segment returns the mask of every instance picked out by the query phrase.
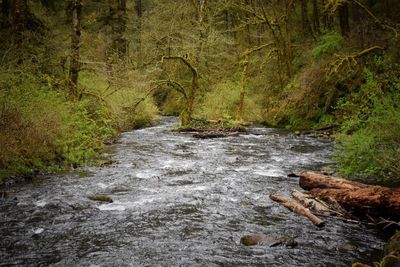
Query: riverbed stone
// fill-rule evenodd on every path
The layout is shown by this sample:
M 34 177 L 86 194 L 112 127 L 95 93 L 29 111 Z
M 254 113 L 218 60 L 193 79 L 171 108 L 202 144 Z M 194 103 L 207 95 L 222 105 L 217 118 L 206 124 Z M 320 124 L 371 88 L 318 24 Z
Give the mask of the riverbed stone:
M 297 246 L 297 243 L 294 238 L 290 237 L 291 236 L 276 234 L 271 234 L 257 233 L 255 234 L 245 235 L 241 237 L 240 242 L 242 244 L 246 246 L 255 246 L 257 245 L 273 247 L 275 246 L 284 245 L 288 247 L 293 247 Z
M 95 194 L 97 195 L 93 195 L 88 197 L 90 200 L 104 202 L 112 203 L 113 201 L 113 200 L 110 196 L 101 194 Z

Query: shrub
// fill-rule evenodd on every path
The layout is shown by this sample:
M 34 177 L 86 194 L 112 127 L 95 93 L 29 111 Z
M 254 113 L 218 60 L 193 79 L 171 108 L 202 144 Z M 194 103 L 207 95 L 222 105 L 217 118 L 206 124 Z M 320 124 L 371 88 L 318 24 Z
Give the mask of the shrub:
M 66 102 L 64 93 L 55 91 L 49 87 L 49 83 L 40 79 L 37 75 L 32 75 L 28 71 L 18 73 L 2 72 L 0 79 L 0 179 L 12 175 L 24 175 L 38 170 L 47 171 L 59 167 L 84 165 L 91 159 L 99 155 L 103 148 L 103 144 L 105 140 L 115 135 L 114 124 L 109 110 L 96 99 L 73 102 Z
M 134 90 L 121 90 L 116 93 L 110 97 L 109 102 L 110 100 L 111 109 L 115 117 L 116 122 L 120 130 L 128 130 L 153 125 L 158 119 L 158 109 L 153 100 L 150 96 L 146 95 L 146 93 Z
M 229 120 L 236 117 L 238 109 L 240 93 L 240 85 L 234 82 L 230 81 L 226 81 L 217 84 L 212 91 L 207 93 L 204 98 L 204 102 L 201 108 L 195 112 L 199 116 L 204 117 L 210 120 Z M 252 94 L 251 92 L 247 91 L 245 98 L 244 109 L 244 120 L 251 121 L 261 121 L 261 109 L 260 105 L 256 100 L 256 95 Z
M 113 137 L 116 133 L 113 127 L 111 118 L 107 113 L 107 109 L 98 103 L 88 100 L 83 100 L 78 102 L 64 103 L 69 108 L 69 112 L 65 115 L 64 120 L 65 120 L 63 128 L 64 134 L 57 142 L 57 147 L 56 151 L 62 158 L 67 166 L 68 165 L 77 166 L 86 164 L 89 160 L 97 157 L 104 147 L 104 141 Z
M 397 177 L 400 170 L 400 107 L 398 104 L 400 100 L 400 88 L 399 84 L 389 92 L 385 92 L 382 90 L 387 81 L 380 76 L 375 75 L 370 71 L 367 68 L 364 73 L 367 81 L 361 86 L 360 91 L 349 95 L 338 106 L 338 111 L 344 118 L 344 122 L 339 136 L 338 134 L 335 157 L 337 161 L 340 172 L 346 176 L 362 179 L 369 182 L 392 183 L 400 182 Z
M 318 61 L 319 60 L 325 55 L 330 54 L 338 50 L 340 47 L 342 43 L 343 39 L 342 35 L 337 32 L 333 31 L 321 36 L 319 45 L 313 49 L 313 55 L 314 59 Z
M 50 91 L 33 76 L 26 74 L 3 73 L 1 78 L 0 89 L 0 103 L 1 107 L 0 114 L 0 166 L 1 172 L 0 176 L 6 176 L 31 172 L 32 170 L 45 168 L 55 162 L 57 157 L 54 152 L 57 146 L 57 141 L 64 135 L 63 128 L 64 121 L 63 114 L 67 112 L 67 108 L 63 105 L 62 98 L 58 93 Z

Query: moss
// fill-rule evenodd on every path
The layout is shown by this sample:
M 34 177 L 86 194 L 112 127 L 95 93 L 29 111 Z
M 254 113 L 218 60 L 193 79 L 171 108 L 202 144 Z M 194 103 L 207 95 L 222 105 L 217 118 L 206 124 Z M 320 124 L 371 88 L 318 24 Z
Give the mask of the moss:
M 386 245 L 385 249 L 386 253 L 390 253 L 394 252 L 396 253 L 400 253 L 400 231 L 398 231 L 392 236 Z

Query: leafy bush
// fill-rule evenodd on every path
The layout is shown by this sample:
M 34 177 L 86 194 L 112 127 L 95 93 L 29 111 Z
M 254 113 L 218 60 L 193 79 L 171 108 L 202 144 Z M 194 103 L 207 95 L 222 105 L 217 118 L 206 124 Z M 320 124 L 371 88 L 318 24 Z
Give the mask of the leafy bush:
M 50 91 L 33 76 L 26 74 L 3 73 L 1 78 L 0 89 L 0 103 L 1 107 L 0 116 L 0 166 L 1 172 L 0 177 L 5 176 L 30 172 L 36 169 L 42 169 L 53 163 L 57 160 L 57 156 L 54 152 L 57 146 L 57 142 L 64 134 L 62 127 L 64 123 L 63 114 L 67 112 L 67 108 L 63 105 L 62 98 L 59 94 Z
M 210 120 L 230 120 L 236 117 L 238 109 L 240 93 L 240 87 L 237 83 L 230 81 L 225 81 L 217 84 L 213 90 L 205 95 L 204 102 L 200 110 L 196 112 L 199 116 L 204 117 Z M 255 100 L 256 96 L 250 93 L 252 92 L 247 92 L 245 97 L 244 110 L 244 120 L 249 121 L 260 121 L 261 111 L 260 104 Z
M 346 176 L 367 180 L 369 182 L 390 183 L 399 183 L 398 174 L 400 170 L 400 105 L 400 82 L 395 87 L 391 88 L 391 92 L 384 92 L 383 87 L 388 81 L 381 76 L 375 75 L 367 69 L 365 71 L 366 82 L 361 86 L 360 91 L 349 95 L 338 105 L 338 113 L 342 116 L 344 121 L 341 132 L 337 139 L 336 154 L 336 158 L 340 172 Z
M 313 53 L 314 59 L 318 61 L 319 60 L 325 55 L 330 54 L 338 50 L 340 47 L 342 43 L 343 39 L 342 35 L 337 32 L 333 31 L 321 36 L 319 45 L 318 46 L 314 48 Z
M 104 147 L 104 141 L 113 137 L 116 133 L 113 126 L 106 109 L 100 105 L 87 100 L 69 103 L 64 104 L 69 107 L 69 113 L 66 114 L 64 128 L 64 136 L 57 141 L 57 147 L 56 151 L 61 155 L 66 165 L 71 165 L 76 166 L 86 164 L 89 160 L 98 156 Z
M 109 100 L 111 105 L 111 109 L 115 117 L 115 120 L 120 130 L 129 130 L 142 127 L 149 126 L 158 121 L 158 109 L 154 103 L 152 98 L 143 93 L 139 91 L 133 90 L 121 90 L 111 96 Z
M 84 100 L 77 102 L 66 102 L 64 93 L 54 91 L 46 81 L 42 81 L 37 75 L 33 75 L 28 72 L 22 73 L 12 73 L 2 72 L 0 79 L 0 178 L 9 176 L 26 174 L 39 170 L 47 171 L 58 166 L 74 166 L 86 164 L 91 159 L 99 155 L 102 150 L 104 141 L 116 134 L 113 126 L 113 122 L 108 109 L 97 101 Z

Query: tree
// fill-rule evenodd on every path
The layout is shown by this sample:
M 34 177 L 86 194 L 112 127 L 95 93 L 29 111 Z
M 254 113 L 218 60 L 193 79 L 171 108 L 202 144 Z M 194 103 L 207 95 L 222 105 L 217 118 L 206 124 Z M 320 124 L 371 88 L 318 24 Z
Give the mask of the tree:
M 82 4 L 82 0 L 72 0 L 70 4 L 71 4 L 71 51 L 70 58 L 69 79 L 70 95 L 71 99 L 81 98 L 81 94 L 78 90 L 78 84 L 79 74 L 81 66 L 80 57 L 80 49 L 81 41 L 80 43 L 81 33 L 81 26 Z
M 348 4 L 347 2 L 343 2 L 338 8 L 338 13 L 339 17 L 340 25 L 341 32 L 343 36 L 347 36 L 348 35 L 350 31 L 349 18 L 349 11 Z
M 172 80 L 158 81 L 158 84 L 161 85 L 165 84 L 173 88 L 180 93 L 184 97 L 185 103 L 184 108 L 181 114 L 181 126 L 187 126 L 191 123 L 192 119 L 192 115 L 194 110 L 194 104 L 195 98 L 199 88 L 198 79 L 198 73 L 196 69 L 187 57 L 181 56 L 162 56 L 162 63 L 165 60 L 177 60 L 181 63 L 187 67 L 191 74 L 191 82 L 190 86 L 186 87 L 178 82 Z
M 308 13 L 308 0 L 302 0 L 300 1 L 301 7 L 301 14 L 303 29 L 304 33 L 307 34 L 311 35 L 313 34 L 309 18 Z

